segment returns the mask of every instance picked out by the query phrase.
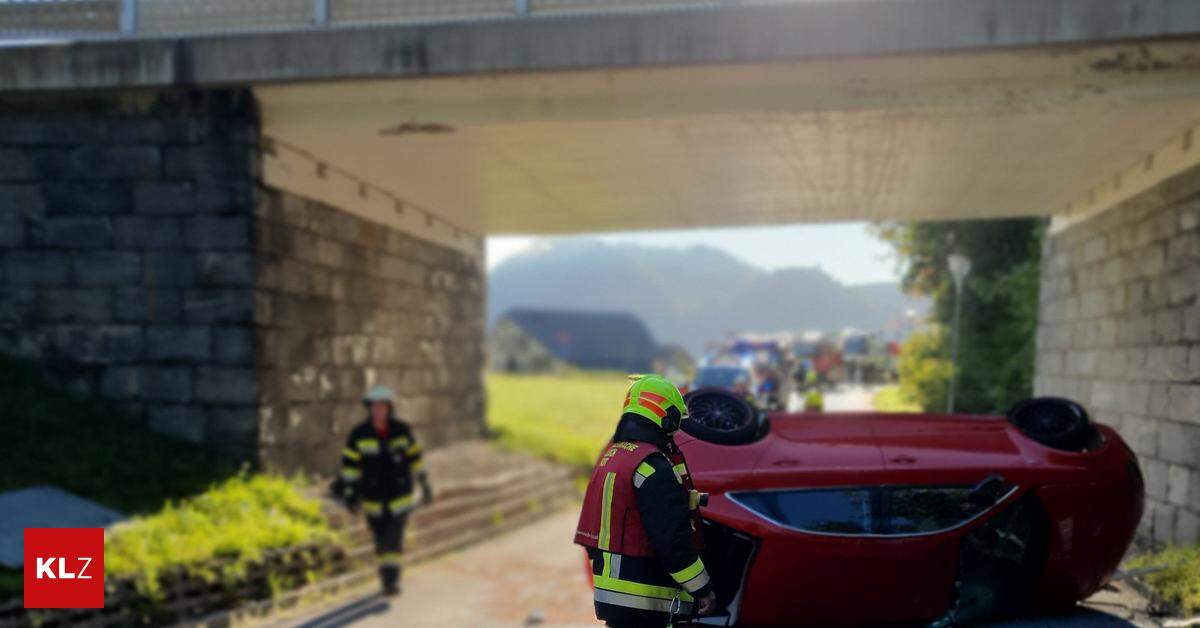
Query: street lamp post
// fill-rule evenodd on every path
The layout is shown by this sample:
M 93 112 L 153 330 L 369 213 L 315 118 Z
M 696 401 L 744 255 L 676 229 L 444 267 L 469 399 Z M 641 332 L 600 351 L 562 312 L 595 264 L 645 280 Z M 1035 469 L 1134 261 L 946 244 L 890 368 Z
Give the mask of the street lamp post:
M 952 368 L 947 405 L 947 413 L 954 413 L 958 366 L 957 361 L 959 338 L 959 324 L 961 312 L 962 292 L 964 281 L 971 268 L 971 260 L 965 256 L 954 252 L 947 257 L 947 264 L 953 279 L 955 288 L 955 299 L 952 328 L 951 364 Z

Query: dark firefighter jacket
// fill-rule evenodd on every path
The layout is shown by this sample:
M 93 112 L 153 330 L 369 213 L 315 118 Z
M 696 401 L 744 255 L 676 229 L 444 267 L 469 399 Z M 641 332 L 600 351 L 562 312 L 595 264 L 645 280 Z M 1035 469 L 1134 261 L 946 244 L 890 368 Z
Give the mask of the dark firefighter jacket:
M 620 419 L 612 442 L 632 441 L 653 444 L 659 451 L 644 459 L 653 469 L 634 489 L 637 509 L 653 552 L 651 557 L 619 556 L 593 548 L 588 548 L 594 574 L 604 574 L 605 561 L 619 561 L 620 579 L 651 586 L 679 588 L 678 574 L 689 574 L 696 569 L 704 570 L 693 536 L 693 519 L 687 492 L 679 480 L 668 457 L 668 438 L 663 431 L 637 415 L 627 414 Z M 602 620 L 619 623 L 666 623 L 667 615 L 659 608 L 628 596 L 596 595 L 596 614 Z M 706 596 L 711 589 L 711 583 L 689 593 L 683 592 L 677 615 L 687 615 L 694 609 L 691 600 Z M 610 573 L 614 564 L 608 564 Z
M 341 491 L 348 502 L 360 502 L 367 516 L 380 516 L 386 512 L 395 515 L 404 514 L 413 508 L 414 474 L 423 474 L 422 450 L 406 422 L 391 418 L 386 436 L 381 436 L 368 419 L 352 429 L 342 454 Z

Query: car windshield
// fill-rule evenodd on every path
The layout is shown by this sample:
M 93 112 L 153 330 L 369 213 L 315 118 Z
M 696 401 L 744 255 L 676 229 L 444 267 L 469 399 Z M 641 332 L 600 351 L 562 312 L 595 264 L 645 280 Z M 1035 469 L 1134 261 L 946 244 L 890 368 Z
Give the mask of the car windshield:
M 746 377 L 748 382 L 748 375 L 745 369 L 735 367 L 711 366 L 699 369 L 696 374 L 694 380 L 694 387 L 698 388 L 711 386 L 729 388 L 733 387 L 737 381 L 739 377 Z

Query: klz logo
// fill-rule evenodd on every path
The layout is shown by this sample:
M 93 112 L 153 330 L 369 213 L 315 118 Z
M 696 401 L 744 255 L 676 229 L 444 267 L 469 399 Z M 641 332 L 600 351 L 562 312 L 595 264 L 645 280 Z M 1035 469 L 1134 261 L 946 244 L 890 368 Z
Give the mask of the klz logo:
M 102 608 L 104 604 L 104 575 L 103 560 L 104 530 L 100 528 L 26 528 L 24 532 L 24 608 Z

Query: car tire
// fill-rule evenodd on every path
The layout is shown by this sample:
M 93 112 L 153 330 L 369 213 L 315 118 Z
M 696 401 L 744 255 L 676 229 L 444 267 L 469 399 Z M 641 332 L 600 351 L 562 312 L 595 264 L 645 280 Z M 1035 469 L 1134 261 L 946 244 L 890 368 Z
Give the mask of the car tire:
M 757 409 L 746 400 L 723 388 L 708 387 L 689 392 L 685 397 L 689 410 L 689 419 L 682 422 L 681 429 L 693 437 L 711 443 L 727 445 L 738 445 L 750 443 L 759 437 L 761 420 Z
M 1043 445 L 1058 450 L 1076 452 L 1084 451 L 1092 441 L 1094 431 L 1087 413 L 1081 405 L 1070 400 L 1052 397 L 1039 397 L 1020 402 L 1008 412 L 1008 420 L 1029 438 Z

